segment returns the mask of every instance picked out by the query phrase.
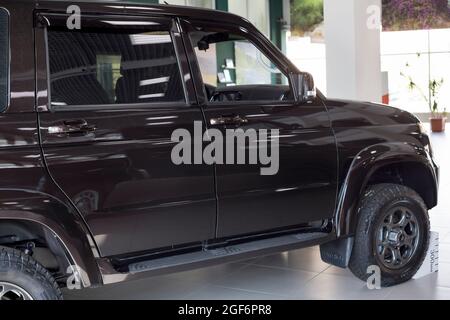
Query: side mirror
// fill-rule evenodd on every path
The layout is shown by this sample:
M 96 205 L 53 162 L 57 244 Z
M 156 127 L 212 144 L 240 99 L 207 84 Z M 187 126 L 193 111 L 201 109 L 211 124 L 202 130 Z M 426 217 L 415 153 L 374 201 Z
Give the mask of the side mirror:
M 296 75 L 297 88 L 297 92 L 299 100 L 299 101 L 304 102 L 308 102 L 313 101 L 316 97 L 316 90 L 313 77 L 310 73 L 303 72 L 301 73 Z
M 200 40 L 198 43 L 198 49 L 202 51 L 208 51 L 210 47 L 209 43 L 208 42 L 204 40 Z

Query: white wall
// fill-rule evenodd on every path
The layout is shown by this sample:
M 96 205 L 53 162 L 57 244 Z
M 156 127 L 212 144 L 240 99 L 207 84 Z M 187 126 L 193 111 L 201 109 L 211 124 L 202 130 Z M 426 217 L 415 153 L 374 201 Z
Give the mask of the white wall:
M 366 10 L 371 6 L 376 5 L 381 10 L 381 0 L 324 0 L 325 32 L 327 76 L 327 93 L 329 97 L 338 98 L 373 101 L 380 102 L 382 97 L 380 50 L 380 29 L 367 27 L 370 16 Z
M 248 19 L 251 22 L 261 31 L 267 36 L 270 36 L 269 5 L 268 0 L 229 0 L 229 11 L 236 14 Z
M 166 0 L 169 4 L 174 5 L 181 5 L 199 7 L 209 8 L 214 9 L 215 5 L 215 1 L 211 0 Z M 164 4 L 164 0 L 159 0 L 159 3 Z
M 312 42 L 311 37 L 289 37 L 287 43 L 287 57 L 302 71 L 311 73 L 313 75 L 316 87 L 327 96 L 326 55 L 326 47 L 324 42 Z

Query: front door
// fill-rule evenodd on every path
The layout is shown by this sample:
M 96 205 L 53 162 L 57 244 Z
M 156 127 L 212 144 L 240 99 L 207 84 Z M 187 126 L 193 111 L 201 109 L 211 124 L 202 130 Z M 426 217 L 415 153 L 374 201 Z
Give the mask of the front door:
M 184 167 L 174 165 L 170 156 L 174 144 L 170 138 L 176 129 L 193 130 L 194 121 L 203 121 L 202 110 L 196 106 L 181 38 L 173 21 L 161 18 L 105 17 L 83 15 L 82 30 L 68 30 L 65 26 L 65 19 L 47 14 L 45 18 L 51 25 L 36 30 L 36 40 L 47 39 L 47 46 L 37 43 L 38 71 L 44 73 L 48 66 L 49 87 L 40 94 L 49 93 L 49 101 L 38 106 L 42 146 L 49 172 L 55 181 L 72 201 L 86 221 L 103 256 L 120 255 L 126 253 L 175 248 L 181 246 L 198 244 L 214 237 L 216 222 L 216 205 L 213 168 L 204 165 Z
M 203 75 L 196 80 L 201 83 L 200 100 L 205 101 L 204 110 L 207 124 L 210 129 L 218 129 L 227 137 L 227 130 L 241 129 L 245 139 L 240 141 L 225 139 L 225 154 L 230 144 L 234 144 L 234 155 L 227 159 L 227 155 L 217 161 L 218 225 L 217 238 L 225 238 L 306 226 L 311 222 L 320 222 L 333 216 L 336 198 L 337 172 L 337 154 L 335 140 L 325 106 L 319 98 L 308 104 L 297 103 L 292 89 L 289 72 L 293 69 L 286 60 L 278 57 L 282 54 L 254 35 L 257 31 L 225 25 L 197 23 L 193 21 L 185 21 L 184 27 L 189 34 L 186 41 L 190 50 L 196 58 L 191 61 L 193 70 Z M 259 152 L 263 147 L 272 150 L 263 154 L 272 156 L 259 159 L 255 166 L 254 160 L 255 148 Z M 238 159 L 238 151 L 245 151 L 246 162 Z M 278 142 L 278 150 L 271 147 Z M 235 162 L 228 163 L 233 157 Z M 262 134 L 267 129 L 267 135 Z

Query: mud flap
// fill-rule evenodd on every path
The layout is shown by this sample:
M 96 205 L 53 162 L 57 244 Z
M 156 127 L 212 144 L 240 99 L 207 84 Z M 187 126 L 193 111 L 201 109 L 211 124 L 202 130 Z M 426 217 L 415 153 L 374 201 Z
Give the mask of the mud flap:
M 347 237 L 349 238 L 340 239 L 330 242 L 324 244 L 320 246 L 321 257 L 323 261 L 329 264 L 342 268 L 347 268 L 349 264 L 350 259 L 353 247 L 354 239 L 353 237 Z

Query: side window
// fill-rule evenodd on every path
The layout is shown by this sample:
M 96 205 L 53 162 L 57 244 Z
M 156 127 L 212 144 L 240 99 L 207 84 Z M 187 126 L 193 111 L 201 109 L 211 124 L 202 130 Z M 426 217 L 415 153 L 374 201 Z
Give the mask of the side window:
M 224 30 L 199 28 L 200 31 L 190 32 L 190 38 L 195 51 L 205 86 L 206 92 L 211 103 L 234 100 L 259 101 L 266 101 L 291 100 L 289 82 L 287 76 L 280 71 L 273 62 L 266 57 L 258 48 L 243 35 L 230 33 Z
M 50 74 L 51 104 L 62 108 L 66 106 L 86 106 L 99 105 L 156 103 L 173 102 L 184 103 L 185 99 L 182 81 L 173 43 L 169 31 L 157 31 L 117 30 L 93 29 L 77 31 L 69 31 L 65 29 L 48 29 L 48 50 Z
M 3 112 L 8 107 L 9 101 L 9 72 L 10 64 L 9 35 L 9 14 L 4 8 L 0 8 L 0 112 Z

